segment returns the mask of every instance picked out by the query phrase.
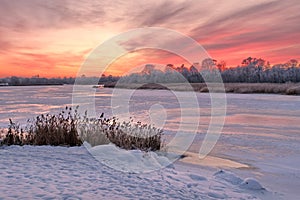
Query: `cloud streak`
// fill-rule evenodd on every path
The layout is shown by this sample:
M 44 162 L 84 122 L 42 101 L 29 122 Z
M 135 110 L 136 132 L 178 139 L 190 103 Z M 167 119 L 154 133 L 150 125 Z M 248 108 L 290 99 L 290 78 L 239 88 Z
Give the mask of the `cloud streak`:
M 91 23 L 98 23 L 100 26 L 105 13 L 102 8 L 100 4 L 94 3 L 86 3 L 85 1 L 55 0 L 51 1 L 29 0 L 24 1 L 12 0 L 1 0 L 0 15 L 1 19 L 0 23 L 0 27 L 4 27 L 9 28 L 13 31 L 22 32 L 26 31 L 29 29 L 33 29 L 37 30 L 42 29 L 50 29 L 57 28 L 61 29 L 71 27 L 75 25 L 78 26 Z
M 246 52 L 244 57 L 251 56 L 249 53 L 253 53 L 253 49 L 265 49 L 265 52 L 260 52 L 262 57 L 269 55 L 268 54 L 268 49 L 278 49 L 278 54 L 281 58 L 285 56 L 279 54 L 285 54 L 286 59 L 289 59 L 287 52 L 280 52 L 280 48 L 284 46 L 291 46 L 299 43 L 300 32 L 300 28 L 296 25 L 300 18 L 300 16 L 297 11 L 300 7 L 296 1 L 272 1 L 252 5 L 244 8 L 236 9 L 236 10 L 214 18 L 203 24 L 195 28 L 191 31 L 191 35 L 204 45 L 205 48 L 217 57 L 221 54 L 226 54 L 230 57 L 229 53 L 233 51 L 241 52 L 248 48 L 249 52 L 247 56 Z M 271 59 L 275 57 L 273 55 L 272 58 L 266 57 L 266 59 Z M 297 50 L 300 54 L 300 49 Z

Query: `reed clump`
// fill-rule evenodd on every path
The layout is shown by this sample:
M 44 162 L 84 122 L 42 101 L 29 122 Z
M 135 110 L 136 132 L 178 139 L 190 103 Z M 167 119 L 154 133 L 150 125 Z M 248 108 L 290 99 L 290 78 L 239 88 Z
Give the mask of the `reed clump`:
M 100 145 L 105 144 L 112 143 L 121 148 L 128 150 L 138 149 L 144 151 L 156 151 L 161 149 L 162 145 L 162 136 L 163 132 L 162 130 L 150 125 L 144 124 L 140 122 L 135 122 L 131 119 L 127 122 L 120 122 L 116 117 L 110 118 L 104 118 L 102 113 L 99 119 L 90 119 L 85 117 L 78 126 L 79 134 L 83 141 L 87 142 L 92 146 Z
M 151 125 L 143 124 L 139 122 L 134 123 L 132 119 L 128 122 L 123 122 L 121 123 L 114 119 L 113 118 L 112 125 L 106 134 L 110 141 L 120 147 L 128 150 L 135 149 L 139 149 L 145 151 L 156 151 L 161 149 L 162 145 L 161 143 L 162 139 L 162 135 L 163 131 Z
M 16 123 L 9 119 L 9 124 L 7 133 L 0 144 L 5 145 L 48 145 L 59 146 L 57 145 L 66 146 L 81 146 L 82 142 L 77 132 L 77 126 L 79 118 L 78 119 L 76 110 L 73 114 L 71 106 L 66 108 L 58 114 L 50 115 L 52 114 L 45 114 L 39 115 L 33 120 L 28 120 L 28 123 L 25 128 L 20 128 L 20 125 Z
M 8 128 L 1 141 L 1 145 L 41 145 L 64 146 L 78 146 L 82 145 L 84 141 L 88 142 L 91 146 L 94 146 L 112 143 L 121 148 L 128 150 L 138 149 L 144 151 L 156 151 L 161 149 L 162 145 L 162 135 L 163 131 L 151 125 L 143 124 L 140 122 L 135 122 L 131 119 L 127 122 L 120 122 L 116 117 L 108 118 L 104 118 L 103 112 L 99 118 L 87 118 L 87 111 L 84 116 L 81 117 L 78 113 L 78 107 L 73 111 L 71 107 L 67 107 L 58 114 L 50 115 L 52 114 L 39 115 L 33 120 L 28 120 L 28 123 L 25 128 L 20 128 L 19 124 L 15 123 L 10 119 Z

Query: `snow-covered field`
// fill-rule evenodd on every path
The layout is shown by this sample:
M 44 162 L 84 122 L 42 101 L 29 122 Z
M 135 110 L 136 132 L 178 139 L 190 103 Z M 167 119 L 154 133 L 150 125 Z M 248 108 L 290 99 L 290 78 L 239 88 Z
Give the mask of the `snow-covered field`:
M 1 186 L 0 199 L 99 199 L 213 199 L 217 198 L 226 199 L 257 199 L 254 197 L 268 196 L 272 194 L 264 189 L 258 184 L 249 179 L 243 180 L 230 172 L 205 169 L 188 165 L 176 164 L 167 168 L 149 173 L 136 174 L 120 172 L 108 167 L 94 159 L 84 147 L 74 147 L 70 148 L 62 147 L 51 147 L 47 146 L 39 147 L 23 146 L 25 147 L 11 146 L 0 150 L 1 161 L 0 166 L 1 175 L 0 184 Z M 153 159 L 150 154 L 148 158 L 141 153 L 135 152 L 136 161 Z M 125 158 L 127 153 L 123 151 Z M 143 165 L 143 162 L 135 164 Z
M 88 150 L 84 147 L 22 147 L 14 146 L 0 148 L 0 199 L 52 199 L 159 199 L 293 199 L 299 198 L 300 178 L 300 136 L 300 96 L 267 95 L 257 94 L 227 94 L 227 111 L 226 120 L 222 134 L 215 147 L 206 160 L 200 161 L 195 157 L 178 161 L 166 168 L 159 168 L 167 162 L 165 157 L 150 153 L 146 154 L 138 151 L 127 152 L 110 145 L 103 146 Z M 6 87 L 0 88 L 0 127 L 7 127 L 9 117 L 22 123 L 40 113 L 57 112 L 64 107 L 72 103 L 72 86 L 51 86 L 47 87 Z M 136 119 L 147 122 L 149 118 L 147 113 L 151 106 L 158 104 L 164 108 L 167 120 L 164 126 L 166 140 L 173 137 L 180 122 L 180 107 L 172 91 L 160 91 L 140 90 L 135 92 L 131 100 L 130 112 Z M 210 117 L 210 101 L 209 94 L 197 94 L 201 114 L 198 134 L 189 149 L 188 156 L 198 152 L 207 128 Z M 90 154 L 95 151 L 105 153 L 110 159 L 119 156 L 118 160 L 130 160 L 131 168 L 133 163 L 144 169 L 153 166 L 160 169 L 145 173 L 134 174 L 122 171 L 122 167 L 128 169 L 124 163 L 119 169 L 110 165 L 114 160 L 98 161 L 103 155 L 96 159 Z M 113 89 L 102 89 L 97 91 L 95 95 L 97 112 L 111 113 L 110 101 Z M 189 124 L 184 124 L 187 131 L 189 131 Z M 184 109 L 197 109 L 188 107 Z

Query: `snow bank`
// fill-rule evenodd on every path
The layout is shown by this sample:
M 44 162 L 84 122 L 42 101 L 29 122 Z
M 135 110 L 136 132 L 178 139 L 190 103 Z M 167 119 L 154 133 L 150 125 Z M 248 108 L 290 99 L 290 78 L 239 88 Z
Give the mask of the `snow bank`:
M 262 186 L 256 179 L 252 178 L 246 178 L 241 184 L 240 182 L 240 187 L 245 189 L 254 190 L 264 190 L 266 189 L 262 187 Z
M 215 177 L 221 179 L 225 180 L 225 181 L 230 183 L 234 185 L 240 185 L 238 184 L 242 183 L 243 180 L 242 179 L 238 177 L 234 174 L 233 173 L 221 170 L 214 174 Z
M 252 178 L 247 178 L 243 180 L 241 178 L 230 172 L 225 171 L 221 170 L 213 175 L 219 179 L 221 179 L 225 181 L 234 185 L 238 185 L 241 188 L 251 190 L 265 190 L 265 189 L 256 179 Z
M 0 171 L 1 175 L 0 184 L 0 199 L 221 199 L 254 199 L 259 198 L 253 190 L 249 190 L 239 187 L 238 181 L 242 185 L 243 181 L 233 174 L 222 172 L 213 175 L 213 171 L 178 162 L 174 164 L 174 168 L 166 168 L 148 173 L 140 173 L 140 174 L 120 172 L 106 166 L 99 162 L 83 147 L 74 147 L 28 146 L 11 146 L 0 148 Z M 166 157 L 152 153 L 147 154 L 137 151 L 128 151 L 119 149 L 112 145 L 106 145 L 99 147 L 88 149 L 100 157 L 103 156 L 104 163 L 120 164 L 120 160 L 127 163 L 126 169 L 137 170 L 142 166 L 150 169 L 168 164 Z M 253 186 L 253 182 L 248 179 L 245 182 Z M 134 166 L 139 164 L 139 168 Z M 109 159 L 105 162 L 104 158 Z
M 139 150 L 135 150 L 127 151 L 119 148 L 113 144 L 104 145 L 100 145 L 91 147 L 88 143 L 84 142 L 84 146 L 86 147 L 93 157 L 94 157 L 103 164 L 116 170 L 124 172 L 137 173 L 142 173 L 149 172 L 160 169 L 166 167 L 173 167 L 172 163 L 167 157 L 162 155 L 155 152 L 143 152 Z M 176 155 L 171 155 L 174 156 Z

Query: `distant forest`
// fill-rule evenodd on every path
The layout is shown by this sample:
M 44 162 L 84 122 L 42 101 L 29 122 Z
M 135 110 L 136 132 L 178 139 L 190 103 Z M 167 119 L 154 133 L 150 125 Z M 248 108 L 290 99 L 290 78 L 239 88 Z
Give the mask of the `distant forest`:
M 76 83 L 83 84 L 100 83 L 98 84 L 113 83 L 119 81 L 119 83 L 179 83 L 187 81 L 191 83 L 202 83 L 206 81 L 210 82 L 214 82 L 217 75 L 221 75 L 223 82 L 228 83 L 285 83 L 294 82 L 292 83 L 300 82 L 300 65 L 296 59 L 292 59 L 288 62 L 283 64 L 278 64 L 271 66 L 270 63 L 261 58 L 257 59 L 257 58 L 248 57 L 241 62 L 241 65 L 233 68 L 226 68 L 226 62 L 222 61 L 218 62 L 216 60 L 209 58 L 203 60 L 201 64 L 195 63 L 189 67 L 182 65 L 178 68 L 171 64 L 166 65 L 165 69 L 163 70 L 156 69 L 154 65 L 149 64 L 144 67 L 141 73 L 135 73 L 121 77 L 109 75 L 109 76 L 102 75 L 102 77 L 90 77 L 82 76 L 77 78 Z M 38 76 L 27 78 L 17 77 L 13 76 L 13 77 L 4 78 L 0 79 L 0 85 L 4 86 L 8 85 L 13 86 L 36 85 L 53 85 L 74 84 L 75 82 L 75 78 L 72 77 L 68 78 L 42 78 Z
M 294 82 L 292 83 L 300 82 L 300 66 L 297 60 L 293 59 L 284 64 L 279 64 L 271 66 L 270 63 L 260 58 L 255 58 L 249 57 L 242 61 L 241 65 L 233 68 L 226 68 L 226 62 L 222 61 L 218 62 L 215 60 L 210 58 L 204 59 L 200 66 L 200 63 L 195 63 L 188 68 L 183 65 L 179 67 L 175 67 L 171 64 L 167 64 L 164 71 L 156 69 L 154 65 L 146 65 L 141 73 L 134 73 L 123 77 L 118 81 L 121 83 L 174 83 L 187 82 L 194 83 L 213 82 L 221 77 L 224 83 L 283 83 Z

